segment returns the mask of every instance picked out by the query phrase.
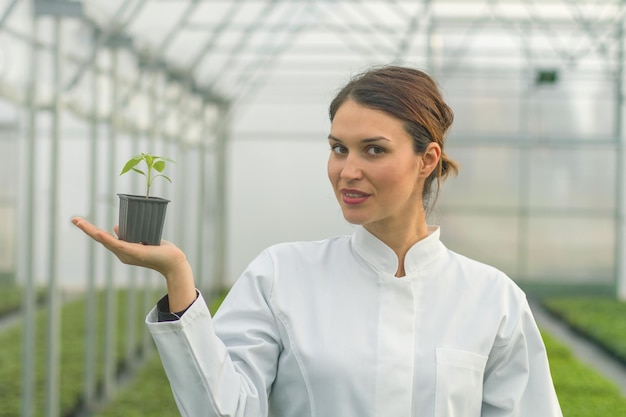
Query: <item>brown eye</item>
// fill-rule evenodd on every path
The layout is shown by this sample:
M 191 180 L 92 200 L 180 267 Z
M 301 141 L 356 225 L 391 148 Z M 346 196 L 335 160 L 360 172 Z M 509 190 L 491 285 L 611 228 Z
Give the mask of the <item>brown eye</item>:
M 367 148 L 366 153 L 369 155 L 373 156 L 377 156 L 381 155 L 385 153 L 385 149 L 379 146 L 371 146 Z
M 339 144 L 334 144 L 332 145 L 331 146 L 331 150 L 333 153 L 340 154 L 346 154 L 347 152 L 347 148 Z

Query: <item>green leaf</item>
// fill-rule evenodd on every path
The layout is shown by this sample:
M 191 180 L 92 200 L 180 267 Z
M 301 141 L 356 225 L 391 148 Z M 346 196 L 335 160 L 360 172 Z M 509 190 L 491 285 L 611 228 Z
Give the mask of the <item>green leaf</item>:
M 165 167 L 165 163 L 163 160 L 159 160 L 154 163 L 153 168 L 159 172 L 161 172 L 163 171 Z
M 125 165 L 120 173 L 120 175 L 121 175 L 127 172 L 137 165 L 142 159 L 140 156 L 138 160 L 137 157 L 134 157 L 128 161 Z
M 154 175 L 153 170 L 160 173 L 164 171 L 166 167 L 166 162 L 176 163 L 173 160 L 167 157 L 156 156 L 148 153 L 141 153 L 140 155 L 136 155 L 127 162 L 120 175 L 132 170 L 142 175 L 146 178 L 146 186 L 147 190 L 146 195 L 149 195 L 149 192 L 152 182 L 156 177 L 161 176 L 165 178 L 168 182 L 172 183 L 172 180 L 168 177 L 164 175 Z M 142 171 L 135 166 L 142 161 L 146 163 L 147 171 Z
M 146 176 L 146 174 L 142 171 L 138 169 L 134 168 L 132 168 L 132 170 L 144 176 Z
M 168 182 L 172 183 L 172 181 L 168 176 L 161 174 L 154 177 L 154 178 L 158 177 L 162 177 L 166 179 Z

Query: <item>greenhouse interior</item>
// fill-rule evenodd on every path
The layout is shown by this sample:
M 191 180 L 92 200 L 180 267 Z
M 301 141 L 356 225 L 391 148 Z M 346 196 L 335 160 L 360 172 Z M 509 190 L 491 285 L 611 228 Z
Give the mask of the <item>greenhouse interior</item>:
M 169 200 L 163 238 L 183 249 L 194 272 L 196 285 L 207 299 L 220 297 L 263 249 L 276 243 L 317 240 L 351 233 L 354 227 L 344 220 L 327 175 L 330 100 L 348 80 L 370 68 L 388 65 L 412 66 L 433 76 L 455 117 L 446 139 L 446 153 L 459 163 L 459 174 L 443 182 L 427 221 L 441 227 L 441 240 L 449 249 L 497 268 L 513 279 L 547 316 L 616 361 L 609 376 L 588 365 L 590 374 L 621 380 L 615 399 L 589 398 L 606 389 L 581 388 L 568 403 L 566 383 L 555 382 L 565 416 L 622 416 L 626 406 L 626 179 L 625 87 L 626 1 L 615 0 L 0 0 L 0 290 L 0 345 L 6 353 L 0 359 L 0 416 L 34 416 L 177 415 L 174 400 L 157 358 L 157 377 L 145 371 L 157 355 L 142 320 L 166 290 L 163 277 L 155 272 L 123 264 L 71 224 L 77 215 L 112 233 L 119 222 L 120 193 L 144 194 L 145 177 L 121 171 L 128 159 L 144 153 L 166 157 L 165 179 L 156 177 L 151 193 Z M 621 348 L 605 345 L 615 337 L 587 333 L 585 325 L 568 322 L 567 313 L 558 311 L 559 300 L 589 301 L 589 311 L 577 304 L 574 309 L 589 319 L 604 301 L 619 310 L 594 319 L 621 333 Z M 125 396 L 147 380 L 160 382 L 136 406 Z M 590 408 L 594 402 L 615 404 L 615 415 Z M 564 337 L 563 348 L 577 349 Z M 542 332 L 560 338 L 541 324 Z M 67 347 L 72 337 L 80 347 Z M 160 403 L 153 411 L 145 403 Z

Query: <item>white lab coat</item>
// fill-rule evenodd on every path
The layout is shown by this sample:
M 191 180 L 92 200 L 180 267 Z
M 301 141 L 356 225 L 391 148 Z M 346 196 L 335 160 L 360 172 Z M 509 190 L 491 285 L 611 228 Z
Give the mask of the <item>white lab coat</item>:
M 354 235 L 315 242 L 285 243 L 268 248 L 257 257 L 237 281 L 213 320 L 201 295 L 179 321 L 158 323 L 155 309 L 148 314 L 147 323 L 159 351 L 182 416 L 299 417 L 556 417 L 562 415 L 553 386 L 544 346 L 523 292 L 502 272 L 452 252 L 439 241 L 439 228 L 431 227 L 429 236 L 411 247 L 405 259 L 406 277 L 396 279 L 397 258 L 392 250 L 362 227 L 356 227 Z

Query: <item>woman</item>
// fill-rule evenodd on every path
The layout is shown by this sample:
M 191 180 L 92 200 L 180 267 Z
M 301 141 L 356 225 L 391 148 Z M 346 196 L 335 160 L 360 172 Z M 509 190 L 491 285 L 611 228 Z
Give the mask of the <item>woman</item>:
M 495 416 L 546 417 L 561 416 L 542 340 L 522 291 L 502 272 L 449 251 L 439 240 L 440 228 L 426 224 L 425 205 L 430 197 L 436 196 L 441 180 L 458 169 L 443 151 L 445 134 L 454 117 L 433 80 L 423 72 L 407 68 L 390 66 L 371 70 L 355 78 L 342 89 L 330 105 L 330 121 L 328 175 L 346 220 L 355 225 L 354 234 L 315 242 L 299 242 L 276 245 L 263 251 L 238 279 L 213 320 L 201 295 L 195 290 L 193 276 L 184 254 L 168 241 L 155 248 L 126 243 L 78 218 L 73 223 L 128 263 L 155 269 L 165 276 L 168 293 L 147 316 L 147 324 L 155 340 L 182 416 L 366 417 L 371 416 Z

